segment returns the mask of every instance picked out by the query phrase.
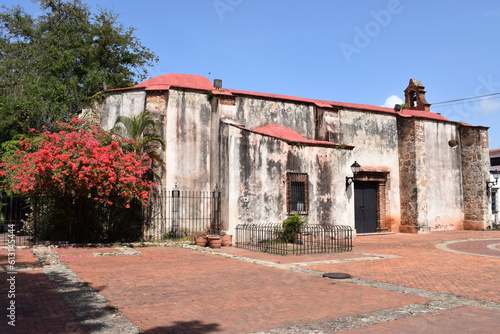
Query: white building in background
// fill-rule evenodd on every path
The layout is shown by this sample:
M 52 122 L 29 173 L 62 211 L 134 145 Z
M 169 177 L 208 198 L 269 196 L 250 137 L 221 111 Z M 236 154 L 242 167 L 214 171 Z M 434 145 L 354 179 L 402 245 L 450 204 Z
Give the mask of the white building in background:
M 492 222 L 496 225 L 500 224 L 499 206 L 500 206 L 499 196 L 500 194 L 499 190 L 500 186 L 500 181 L 496 181 L 494 177 L 494 173 L 491 173 L 490 178 L 490 182 L 492 182 L 491 195 Z M 498 171 L 500 174 L 500 149 L 490 150 L 490 172 Z

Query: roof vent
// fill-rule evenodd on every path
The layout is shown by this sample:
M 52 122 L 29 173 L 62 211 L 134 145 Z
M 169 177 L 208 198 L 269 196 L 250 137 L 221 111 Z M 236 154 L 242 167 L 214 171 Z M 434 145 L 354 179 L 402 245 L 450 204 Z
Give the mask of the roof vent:
M 218 89 L 222 88 L 222 80 L 220 79 L 214 79 L 213 84 L 214 87 Z

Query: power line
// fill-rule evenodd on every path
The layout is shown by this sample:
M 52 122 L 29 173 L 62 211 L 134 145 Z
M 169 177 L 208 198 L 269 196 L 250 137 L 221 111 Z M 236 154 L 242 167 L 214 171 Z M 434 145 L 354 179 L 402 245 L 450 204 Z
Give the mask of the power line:
M 452 100 L 440 102 L 433 103 L 432 105 L 441 104 L 449 103 L 454 102 L 467 100 L 476 99 L 480 98 L 485 97 L 496 95 L 500 95 L 500 92 L 496 92 L 498 93 L 493 93 L 479 96 L 473 97 L 464 98 Z
M 446 105 L 442 105 L 436 106 L 433 108 L 448 107 L 456 105 L 460 105 L 465 103 L 467 102 L 460 102 L 451 104 Z M 482 101 L 490 100 L 495 99 L 496 99 L 500 98 L 500 96 L 489 97 L 491 98 L 482 99 Z M 494 94 L 490 94 L 493 95 L 500 94 L 500 93 L 496 93 Z M 446 103 L 444 102 L 440 102 L 436 104 L 442 103 Z M 433 105 L 433 106 L 437 103 L 435 103 L 431 105 Z M 472 98 L 466 98 L 469 99 L 474 99 Z M 466 100 L 464 99 L 458 99 L 461 100 Z M 487 96 L 489 95 L 484 95 Z M 481 97 L 476 97 L 479 98 Z M 451 101 L 446 101 L 449 102 Z

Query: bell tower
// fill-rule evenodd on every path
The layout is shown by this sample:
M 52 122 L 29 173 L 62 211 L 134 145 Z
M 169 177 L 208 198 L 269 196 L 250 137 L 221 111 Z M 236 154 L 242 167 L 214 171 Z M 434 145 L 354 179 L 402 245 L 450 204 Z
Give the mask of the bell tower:
M 429 111 L 431 105 L 426 101 L 425 94 L 426 93 L 425 88 L 420 81 L 414 79 L 410 79 L 408 87 L 404 90 L 405 96 L 405 103 L 408 109 L 416 110 Z

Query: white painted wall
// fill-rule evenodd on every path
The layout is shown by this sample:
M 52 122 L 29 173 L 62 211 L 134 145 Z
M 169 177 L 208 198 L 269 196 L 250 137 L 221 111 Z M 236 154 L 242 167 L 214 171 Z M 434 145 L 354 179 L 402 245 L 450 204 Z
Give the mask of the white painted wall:
M 278 139 L 249 132 L 230 125 L 226 125 L 228 141 L 227 156 L 227 199 L 229 230 L 232 234 L 236 225 L 242 223 L 280 223 L 287 217 L 286 202 L 286 172 L 307 173 L 309 178 L 309 211 L 305 218 L 312 224 L 326 223 L 353 226 L 353 220 L 348 222 L 347 207 L 347 198 L 344 185 L 345 174 L 337 172 L 341 169 L 340 162 L 345 149 L 333 148 L 298 146 L 292 146 Z
M 427 193 L 427 221 L 432 230 L 444 230 L 463 229 L 463 222 L 464 216 L 461 168 L 461 157 L 460 144 L 453 148 L 448 144 L 450 140 L 459 140 L 459 135 L 455 124 L 429 121 L 425 122 L 426 156 L 426 185 L 425 190 Z
M 142 91 L 127 91 L 125 92 L 115 93 L 106 97 L 106 98 L 102 105 L 102 116 L 100 122 L 100 126 L 105 130 L 110 130 L 114 126 L 117 116 L 125 116 L 130 117 L 138 114 L 145 110 L 145 104 L 146 92 Z
M 236 109 L 234 121 L 252 130 L 256 128 L 272 124 L 280 124 L 297 132 L 306 138 L 310 139 L 314 139 L 315 126 L 314 121 L 314 107 L 309 104 L 305 104 L 283 101 L 260 99 L 249 96 L 236 97 Z M 225 109 L 229 117 L 229 110 Z
M 343 138 L 343 143 L 356 146 L 353 151 L 346 151 L 341 160 L 339 173 L 343 176 L 345 182 L 345 176 L 352 176 L 352 172 L 350 167 L 355 160 L 365 169 L 371 170 L 384 169 L 389 170 L 388 198 L 389 204 L 387 215 L 395 221 L 395 224 L 399 224 L 400 219 L 399 166 L 399 161 L 397 120 L 395 116 L 391 115 L 349 110 L 340 110 L 340 128 Z M 346 221 L 350 222 L 354 222 L 354 202 L 353 185 L 347 189 L 346 195 L 348 199 L 346 210 Z
M 213 190 L 210 181 L 210 144 L 213 139 L 210 126 L 211 120 L 211 106 L 205 94 L 170 89 L 169 93 L 166 114 L 164 133 L 167 146 L 166 151 L 166 188 L 171 189 L 177 184 L 179 189 L 207 191 Z

